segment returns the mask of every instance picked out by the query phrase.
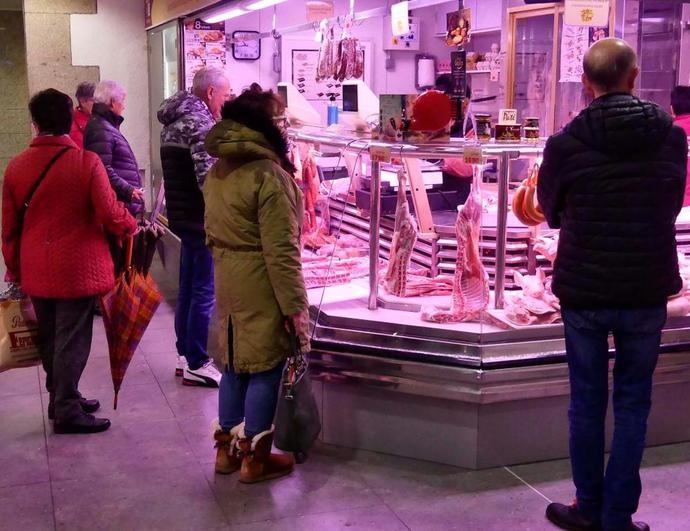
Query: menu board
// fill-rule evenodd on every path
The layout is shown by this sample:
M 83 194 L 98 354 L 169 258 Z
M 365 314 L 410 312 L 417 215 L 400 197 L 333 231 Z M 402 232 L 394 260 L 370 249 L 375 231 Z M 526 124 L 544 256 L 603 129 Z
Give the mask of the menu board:
M 211 67 L 225 70 L 227 62 L 227 51 L 225 29 L 225 23 L 209 24 L 199 19 L 186 20 L 184 26 L 185 86 L 188 91 L 192 86 L 193 79 L 198 70 L 205 67 Z

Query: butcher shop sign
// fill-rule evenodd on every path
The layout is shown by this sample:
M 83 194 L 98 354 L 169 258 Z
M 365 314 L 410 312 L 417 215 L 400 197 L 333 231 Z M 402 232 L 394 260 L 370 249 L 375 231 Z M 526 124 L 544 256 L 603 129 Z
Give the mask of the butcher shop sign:
M 609 0 L 566 0 L 565 5 L 564 24 L 572 26 L 602 27 L 609 25 L 609 14 L 610 4 Z

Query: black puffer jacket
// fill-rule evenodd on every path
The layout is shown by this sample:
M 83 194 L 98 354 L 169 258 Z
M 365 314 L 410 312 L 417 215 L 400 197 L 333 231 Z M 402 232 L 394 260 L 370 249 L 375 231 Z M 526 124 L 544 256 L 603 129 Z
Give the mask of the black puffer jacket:
M 120 201 L 124 202 L 131 213 L 136 215 L 144 208 L 142 203 L 132 201 L 132 194 L 135 189 L 141 187 L 141 180 L 137 162 L 134 154 L 129 144 L 119 129 L 124 119 L 117 115 L 104 104 L 98 103 L 93 105 L 92 116 L 88 123 L 84 132 L 84 148 L 97 154 L 105 166 L 111 185 Z
M 642 101 L 629 94 L 610 94 L 597 99 L 561 132 L 551 137 L 547 143 L 538 183 L 538 199 L 550 226 L 561 229 L 558 252 L 554 270 L 553 289 L 563 305 L 575 308 L 630 308 L 663 304 L 668 297 L 681 289 L 675 241 L 675 220 L 681 208 L 686 177 L 687 143 L 685 132 L 672 124 L 671 117 L 654 104 Z
M 182 90 L 163 102 L 157 114 L 159 121 L 164 125 L 161 134 L 161 147 L 160 152 L 165 190 L 166 208 L 170 230 L 181 236 L 183 232 L 204 233 L 204 200 L 201 189 L 207 173 L 216 160 L 205 151 L 204 142 L 207 133 L 215 123 L 212 115 L 206 104 L 199 98 Z

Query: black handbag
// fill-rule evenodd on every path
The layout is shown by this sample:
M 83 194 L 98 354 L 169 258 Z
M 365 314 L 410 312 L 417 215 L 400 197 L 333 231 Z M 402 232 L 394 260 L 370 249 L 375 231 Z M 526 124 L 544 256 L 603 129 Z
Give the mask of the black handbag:
M 299 340 L 294 328 L 290 325 L 290 336 L 292 352 L 287 361 L 284 369 L 275 420 L 274 443 L 277 449 L 293 453 L 297 463 L 302 463 L 306 460 L 308 453 L 321 431 L 321 425 L 320 414 L 312 391 L 310 379 L 308 375 L 308 362 L 306 356 L 301 352 Z

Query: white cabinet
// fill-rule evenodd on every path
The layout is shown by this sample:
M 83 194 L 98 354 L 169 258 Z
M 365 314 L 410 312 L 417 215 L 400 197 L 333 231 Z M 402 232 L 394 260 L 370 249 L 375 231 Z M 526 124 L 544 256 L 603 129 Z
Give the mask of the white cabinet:
M 472 17 L 475 31 L 500 30 L 503 12 L 503 0 L 465 0 L 465 5 L 473 8 Z M 471 3 L 475 5 L 470 6 Z

